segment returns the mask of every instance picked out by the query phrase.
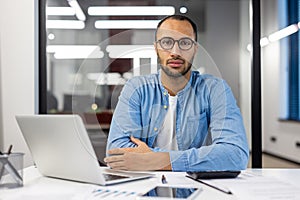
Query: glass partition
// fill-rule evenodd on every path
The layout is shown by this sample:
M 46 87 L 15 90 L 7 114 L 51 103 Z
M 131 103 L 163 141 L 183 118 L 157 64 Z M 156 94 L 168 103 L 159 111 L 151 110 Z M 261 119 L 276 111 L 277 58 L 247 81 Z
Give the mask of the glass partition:
M 153 47 L 155 31 L 158 21 L 168 15 L 177 14 L 187 15 L 195 21 L 198 26 L 198 42 L 201 47 L 197 58 L 194 63 L 194 70 L 198 70 L 202 73 L 210 73 L 225 79 L 231 87 L 244 116 L 244 120 L 248 136 L 250 132 L 250 91 L 251 57 L 246 45 L 251 43 L 249 19 L 249 1 L 229 0 L 132 0 L 125 1 L 119 0 L 103 0 L 99 1 L 85 0 L 45 0 L 45 16 L 46 38 L 45 45 L 46 63 L 45 70 L 46 86 L 43 91 L 47 94 L 46 101 L 38 102 L 45 105 L 45 112 L 49 114 L 65 114 L 76 113 L 82 117 L 100 157 L 104 155 L 105 139 L 107 134 L 114 109 L 118 101 L 118 97 L 125 82 L 133 76 L 155 73 L 159 70 L 156 64 L 157 58 Z

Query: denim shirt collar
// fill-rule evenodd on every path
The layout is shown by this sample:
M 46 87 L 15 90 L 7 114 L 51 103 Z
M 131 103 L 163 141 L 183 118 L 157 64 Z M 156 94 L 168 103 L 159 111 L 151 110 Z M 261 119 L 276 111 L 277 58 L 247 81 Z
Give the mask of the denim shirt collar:
M 191 71 L 191 74 L 189 80 L 183 89 L 178 92 L 177 95 L 179 96 L 185 93 L 185 91 L 187 91 L 192 85 L 193 80 L 196 75 L 199 72 L 193 71 Z M 159 83 L 160 87 L 163 92 L 167 92 L 168 94 L 168 90 L 163 86 L 161 78 L 161 70 L 162 69 L 158 70 Z

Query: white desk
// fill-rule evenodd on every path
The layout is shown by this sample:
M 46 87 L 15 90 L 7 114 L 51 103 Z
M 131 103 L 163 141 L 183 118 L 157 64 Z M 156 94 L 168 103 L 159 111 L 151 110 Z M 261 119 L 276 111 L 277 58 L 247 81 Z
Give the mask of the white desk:
M 0 188 L 0 200 L 14 199 L 31 200 L 39 199 L 54 200 L 63 200 L 70 199 L 74 200 L 89 199 L 135 199 L 135 195 L 130 195 L 125 198 L 116 197 L 112 198 L 113 195 L 106 196 L 106 198 L 102 198 L 95 196 L 94 190 L 104 188 L 113 191 L 127 191 L 128 195 L 131 192 L 142 193 L 146 192 L 157 185 L 161 185 L 161 175 L 164 174 L 167 179 L 169 185 L 181 185 L 197 187 L 202 187 L 202 190 L 197 199 L 205 199 L 210 200 L 219 199 L 223 200 L 232 199 L 252 199 L 251 195 L 244 193 L 253 190 L 255 190 L 253 182 L 254 181 L 242 180 L 242 178 L 221 180 L 221 182 L 214 182 L 214 183 L 226 185 L 233 193 L 233 195 L 226 194 L 185 177 L 186 174 L 182 172 L 155 172 L 157 176 L 153 178 L 114 185 L 105 187 L 91 184 L 87 184 L 51 178 L 43 177 L 34 166 L 24 169 L 24 187 L 13 189 L 6 189 Z M 276 187 L 284 187 L 277 190 L 285 200 L 292 199 L 300 199 L 300 169 L 249 169 L 242 172 L 241 177 L 251 175 L 266 180 L 266 184 L 264 188 L 268 188 L 274 176 L 274 182 L 281 183 L 273 186 Z M 285 191 L 285 185 L 291 189 L 291 191 Z M 286 197 L 287 192 L 293 194 Z M 275 188 L 269 187 L 271 192 Z M 266 199 L 264 198 L 256 198 L 257 199 Z M 257 184 L 265 184 L 261 182 Z

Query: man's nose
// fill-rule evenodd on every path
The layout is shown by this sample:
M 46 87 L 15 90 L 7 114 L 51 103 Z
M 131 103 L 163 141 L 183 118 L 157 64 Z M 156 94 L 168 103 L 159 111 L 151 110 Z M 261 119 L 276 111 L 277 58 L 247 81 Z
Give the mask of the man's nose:
M 170 51 L 171 55 L 181 55 L 181 49 L 179 47 L 178 42 L 175 42 L 174 46 L 173 47 Z

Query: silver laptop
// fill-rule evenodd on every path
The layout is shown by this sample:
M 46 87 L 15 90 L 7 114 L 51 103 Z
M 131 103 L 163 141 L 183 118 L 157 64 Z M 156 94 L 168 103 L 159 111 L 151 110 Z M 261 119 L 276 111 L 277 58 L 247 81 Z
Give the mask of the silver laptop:
M 146 178 L 153 176 L 151 173 L 146 173 L 117 171 L 106 168 L 100 167 L 95 153 L 82 120 L 80 116 L 76 115 L 21 115 L 15 117 L 23 135 L 30 150 L 34 161 L 39 171 L 45 176 L 84 182 L 106 185 L 128 181 Z

